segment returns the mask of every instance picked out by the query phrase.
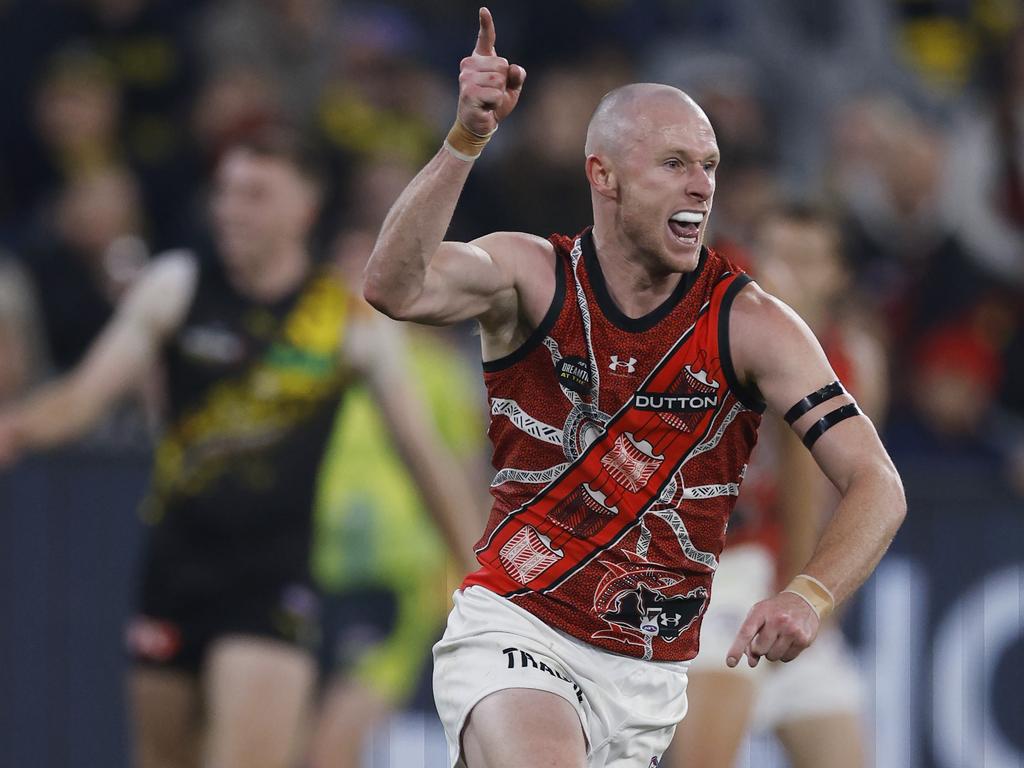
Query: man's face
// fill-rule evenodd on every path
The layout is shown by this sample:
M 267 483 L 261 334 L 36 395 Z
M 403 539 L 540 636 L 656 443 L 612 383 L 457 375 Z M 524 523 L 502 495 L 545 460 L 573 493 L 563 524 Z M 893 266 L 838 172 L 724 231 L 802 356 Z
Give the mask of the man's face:
M 242 147 L 228 152 L 218 167 L 212 204 L 214 230 L 220 254 L 229 268 L 257 266 L 273 258 L 284 248 L 304 245 L 315 215 L 317 196 L 313 185 L 291 164 L 283 159 L 259 155 Z
M 720 157 L 713 130 L 703 115 L 681 101 L 663 100 L 649 104 L 637 118 L 637 129 L 614 161 L 619 183 L 618 223 L 622 231 L 639 250 L 665 269 L 672 272 L 689 272 L 696 268 L 715 189 L 715 173 Z

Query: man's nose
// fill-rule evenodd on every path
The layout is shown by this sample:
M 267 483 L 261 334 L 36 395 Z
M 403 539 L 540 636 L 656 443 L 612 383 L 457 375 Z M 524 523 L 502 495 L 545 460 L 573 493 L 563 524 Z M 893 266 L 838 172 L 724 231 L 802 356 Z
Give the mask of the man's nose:
M 710 199 L 714 191 L 714 182 L 706 169 L 702 165 L 696 164 L 687 176 L 687 182 L 686 191 L 688 195 L 699 201 L 704 202 Z

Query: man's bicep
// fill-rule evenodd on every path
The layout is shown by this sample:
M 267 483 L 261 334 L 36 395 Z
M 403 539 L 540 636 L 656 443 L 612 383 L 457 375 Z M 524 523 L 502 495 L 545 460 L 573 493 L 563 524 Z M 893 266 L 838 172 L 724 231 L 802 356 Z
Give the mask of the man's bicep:
M 861 449 L 866 450 L 865 456 L 874 455 L 881 447 L 874 428 L 835 373 L 814 334 L 791 308 L 752 285 L 743 291 L 734 306 L 730 328 L 736 369 L 756 386 L 771 410 L 781 415 L 832 481 L 841 488 L 845 482 L 847 473 L 855 470 L 859 463 L 850 461 L 861 456 Z M 850 443 L 848 451 L 843 449 L 844 443 Z
M 440 247 L 426 270 L 423 291 L 413 306 L 407 318 L 431 324 L 446 325 L 480 317 L 493 311 L 495 306 L 514 293 L 515 277 L 509 264 L 500 260 L 476 243 L 445 242 Z
M 496 232 L 467 243 L 444 241 L 427 268 L 422 293 L 404 318 L 432 324 L 445 325 L 467 320 L 489 318 L 500 325 L 512 321 L 520 303 L 518 299 L 522 275 L 550 258 L 552 247 L 545 239 L 522 233 Z

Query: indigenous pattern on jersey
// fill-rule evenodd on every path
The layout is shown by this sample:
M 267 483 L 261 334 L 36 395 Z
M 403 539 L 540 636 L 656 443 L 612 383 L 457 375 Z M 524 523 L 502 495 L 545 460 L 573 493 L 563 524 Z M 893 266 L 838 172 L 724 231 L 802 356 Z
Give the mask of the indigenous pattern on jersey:
M 507 597 L 556 628 L 604 649 L 645 659 L 683 661 L 697 654 L 700 619 L 706 607 L 730 515 L 756 435 L 763 404 L 737 381 L 729 356 L 728 317 L 732 301 L 749 279 L 711 250 L 703 249 L 697 269 L 683 277 L 669 299 L 643 318 L 628 318 L 614 305 L 603 278 L 589 230 L 575 240 L 553 235 L 556 254 L 556 292 L 546 318 L 517 352 L 484 365 L 491 414 L 490 435 L 494 448 L 493 508 L 477 552 L 482 568 L 468 577 L 463 585 L 481 585 Z
M 144 519 L 155 526 L 145 578 L 157 589 L 192 593 L 202 589 L 258 588 L 264 584 L 309 581 L 309 552 L 316 476 L 342 393 L 352 374 L 341 364 L 339 353 L 350 305 L 338 277 L 316 270 L 294 294 L 272 305 L 252 301 L 236 293 L 217 264 L 205 263 L 201 269 L 196 294 L 185 323 L 164 351 L 171 409 L 167 433 L 158 448 L 151 489 L 142 509 Z

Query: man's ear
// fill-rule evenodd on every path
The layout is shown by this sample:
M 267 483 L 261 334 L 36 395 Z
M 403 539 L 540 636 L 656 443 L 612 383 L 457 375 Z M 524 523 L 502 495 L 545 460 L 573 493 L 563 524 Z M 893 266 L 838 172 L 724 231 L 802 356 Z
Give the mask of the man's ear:
M 601 196 L 611 199 L 618 199 L 618 185 L 617 176 L 607 159 L 591 153 L 586 159 L 585 169 L 587 178 L 592 188 Z

